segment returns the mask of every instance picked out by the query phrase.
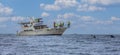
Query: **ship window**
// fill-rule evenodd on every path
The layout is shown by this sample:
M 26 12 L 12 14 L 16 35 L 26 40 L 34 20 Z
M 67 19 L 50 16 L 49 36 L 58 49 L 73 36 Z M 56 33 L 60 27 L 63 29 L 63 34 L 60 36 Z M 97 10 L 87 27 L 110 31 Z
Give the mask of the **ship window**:
M 38 29 L 49 28 L 45 25 L 42 25 L 38 26 L 34 26 L 35 29 Z
M 28 27 L 27 23 L 26 25 L 25 23 L 24 27 Z
M 40 29 L 40 27 L 33 27 L 36 29 Z
M 32 30 L 23 30 L 26 31 L 34 31 Z

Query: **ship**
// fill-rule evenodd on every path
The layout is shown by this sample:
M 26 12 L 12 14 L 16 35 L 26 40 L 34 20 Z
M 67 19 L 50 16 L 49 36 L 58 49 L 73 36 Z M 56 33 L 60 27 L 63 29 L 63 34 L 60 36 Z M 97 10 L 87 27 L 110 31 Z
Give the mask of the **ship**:
M 59 25 L 55 22 L 53 22 L 53 27 L 51 28 L 47 26 L 49 25 L 45 25 L 43 22 L 42 18 L 39 18 L 35 19 L 31 18 L 28 22 L 21 22 L 19 23 L 21 27 L 21 30 L 17 32 L 17 35 L 20 36 L 35 36 L 48 35 L 62 35 L 68 27 L 66 27 L 65 28 L 64 23 L 60 23 L 60 25 Z M 68 26 L 69 26 L 69 25 L 68 24 Z

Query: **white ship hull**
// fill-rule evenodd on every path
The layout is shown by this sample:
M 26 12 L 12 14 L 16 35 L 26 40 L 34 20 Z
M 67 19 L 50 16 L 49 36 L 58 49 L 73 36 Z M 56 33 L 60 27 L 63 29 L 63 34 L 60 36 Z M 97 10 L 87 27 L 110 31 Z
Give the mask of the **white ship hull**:
M 31 31 L 22 31 L 18 33 L 17 34 L 17 35 L 22 36 L 29 36 L 33 35 L 31 36 L 38 35 L 62 35 L 67 28 L 53 28 L 49 29 L 42 29 Z

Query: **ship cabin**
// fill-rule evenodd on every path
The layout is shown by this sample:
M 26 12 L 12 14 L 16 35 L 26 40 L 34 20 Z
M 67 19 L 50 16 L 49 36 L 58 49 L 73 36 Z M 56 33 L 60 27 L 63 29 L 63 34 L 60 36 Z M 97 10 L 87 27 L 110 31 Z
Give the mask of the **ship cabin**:
M 34 19 L 30 20 L 30 22 L 22 22 L 18 24 L 21 24 L 21 26 L 24 32 L 25 31 L 31 31 L 41 29 L 48 28 L 48 26 L 43 24 L 42 18 L 38 18 L 36 19 L 32 20 Z

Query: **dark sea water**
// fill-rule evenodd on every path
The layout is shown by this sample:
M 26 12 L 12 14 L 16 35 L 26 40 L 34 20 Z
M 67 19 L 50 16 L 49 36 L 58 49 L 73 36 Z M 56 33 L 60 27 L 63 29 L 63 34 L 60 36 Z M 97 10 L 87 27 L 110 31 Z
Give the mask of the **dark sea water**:
M 1 34 L 0 37 L 0 55 L 120 55 L 120 35 L 114 35 L 114 37 L 112 37 L 109 35 L 94 35 L 96 36 L 90 35 L 70 34 L 70 35 L 54 36 L 18 36 L 10 34 L 6 35 L 5 34 Z

